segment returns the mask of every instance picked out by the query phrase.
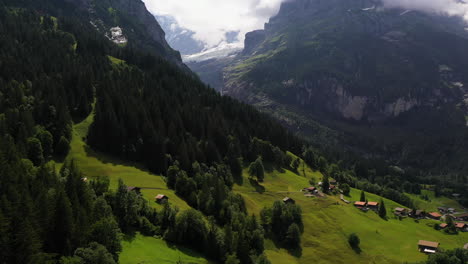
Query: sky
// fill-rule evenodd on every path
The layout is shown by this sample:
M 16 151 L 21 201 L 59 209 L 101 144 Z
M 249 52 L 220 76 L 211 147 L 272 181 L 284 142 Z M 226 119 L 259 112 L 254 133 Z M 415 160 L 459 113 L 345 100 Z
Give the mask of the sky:
M 239 31 L 239 42 L 243 42 L 245 34 L 250 31 L 258 29 L 263 29 L 264 23 L 268 22 L 269 18 L 277 14 L 282 0 L 143 0 L 151 13 L 161 15 L 170 15 L 174 17 L 182 27 L 188 28 L 196 33 L 195 38 L 202 41 L 207 44 L 207 48 L 217 46 L 221 43 L 226 41 L 225 33 L 233 31 Z
M 207 48 L 214 47 L 226 41 L 226 32 L 235 31 L 239 31 L 239 43 L 243 43 L 245 33 L 254 30 L 263 28 L 265 22 L 268 22 L 269 18 L 277 14 L 282 0 L 143 0 L 148 8 L 153 14 L 164 15 L 170 15 L 174 17 L 182 27 L 187 28 L 195 32 L 195 38 L 204 42 Z M 468 22 L 468 3 L 462 2 L 467 0 L 382 0 L 387 8 L 399 7 L 408 9 L 454 16 L 463 16 Z
M 464 17 L 465 20 L 468 21 L 468 5 L 466 1 L 460 0 L 383 0 L 387 7 L 400 7 L 415 10 L 433 13 L 438 13 L 444 15 L 455 16 L 459 16 Z

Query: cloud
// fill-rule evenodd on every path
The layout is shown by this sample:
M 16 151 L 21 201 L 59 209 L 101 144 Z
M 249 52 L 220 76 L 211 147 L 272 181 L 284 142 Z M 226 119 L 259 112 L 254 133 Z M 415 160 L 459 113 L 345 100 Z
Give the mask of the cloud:
M 226 42 L 226 33 L 231 32 L 239 32 L 238 38 L 239 42 L 243 42 L 245 33 L 257 29 L 263 28 L 264 23 L 278 12 L 282 0 L 143 0 L 151 13 L 161 15 L 172 15 L 182 27 L 189 29 L 195 32 L 194 37 L 204 42 L 208 48 Z
M 434 13 L 452 16 L 459 16 L 463 17 L 468 22 L 468 5 L 465 1 L 459 0 L 383 0 L 385 6 L 390 8 L 395 7 L 399 7 L 407 9 L 416 10 L 425 12 Z

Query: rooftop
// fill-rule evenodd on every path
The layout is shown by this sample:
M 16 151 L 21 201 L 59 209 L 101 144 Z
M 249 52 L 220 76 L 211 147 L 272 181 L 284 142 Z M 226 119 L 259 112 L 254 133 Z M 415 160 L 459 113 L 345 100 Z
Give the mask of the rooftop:
M 438 248 L 440 243 L 436 242 L 421 240 L 419 240 L 418 245 L 421 246 L 434 248 Z
M 379 203 L 377 202 L 368 202 L 367 205 L 370 206 L 378 206 Z
M 431 215 L 433 217 L 434 217 L 438 218 L 442 216 L 442 215 L 436 212 L 433 212 L 428 214 Z
M 356 206 L 365 206 L 366 204 L 366 202 L 362 202 L 358 201 L 353 204 Z

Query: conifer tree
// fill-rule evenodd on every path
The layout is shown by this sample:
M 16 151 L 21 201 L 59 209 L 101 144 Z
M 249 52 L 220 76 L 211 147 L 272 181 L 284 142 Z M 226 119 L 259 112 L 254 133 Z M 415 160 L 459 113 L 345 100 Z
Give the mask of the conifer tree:
M 386 218 L 387 213 L 383 199 L 381 199 L 380 202 L 379 206 L 378 213 L 381 218 Z
M 361 202 L 365 202 L 366 201 L 366 197 L 364 191 L 361 191 L 360 200 Z

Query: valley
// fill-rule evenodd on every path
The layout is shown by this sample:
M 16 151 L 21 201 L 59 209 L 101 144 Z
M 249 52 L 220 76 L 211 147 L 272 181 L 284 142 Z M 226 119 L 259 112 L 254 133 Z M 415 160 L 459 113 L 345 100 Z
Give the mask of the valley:
M 269 5 L 234 2 L 223 12 L 239 12 L 255 20 L 247 21 L 251 26 L 263 24 L 259 19 L 279 10 L 262 28 L 246 34 L 243 50 L 239 41 L 246 28 L 236 21 L 238 27 L 214 28 L 217 37 L 205 43 L 206 32 L 179 21 L 177 14 L 160 16 L 149 12 L 143 0 L 0 0 L 0 253 L 0 263 L 37 264 L 153 264 L 166 263 L 189 264 L 355 264 L 465 264 L 468 260 L 468 182 L 467 173 L 468 141 L 466 93 L 468 36 L 460 14 L 451 16 L 388 6 L 387 0 L 293 0 Z M 468 7 L 468 3 L 457 1 L 456 6 Z M 187 1 L 181 8 L 195 7 Z M 197 8 L 193 16 L 204 12 Z
M 262 209 L 287 196 L 292 198 L 303 209 L 304 231 L 302 235 L 301 250 L 297 252 L 291 252 L 283 248 L 279 248 L 271 238 L 265 239 L 265 252 L 272 264 L 291 263 L 319 263 L 323 264 L 348 263 L 363 263 L 394 264 L 403 262 L 417 263 L 426 259 L 426 255 L 417 251 L 417 240 L 438 241 L 443 249 L 451 249 L 462 247 L 468 239 L 468 232 L 461 232 L 456 235 L 446 234 L 442 231 L 434 230 L 433 225 L 441 222 L 432 220 L 415 220 L 411 218 L 398 219 L 392 212 L 395 207 L 405 207 L 388 199 L 383 199 L 387 209 L 388 220 L 383 220 L 373 211 L 363 212 L 354 207 L 352 203 L 359 200 L 360 190 L 351 189 L 350 195 L 345 197 L 351 204 L 344 203 L 338 194 L 327 195 L 323 198 L 315 197 L 305 197 L 302 189 L 310 185 L 310 181 L 317 183 L 324 177 L 320 172 L 312 170 L 301 161 L 299 172 L 271 170 L 267 172 L 263 183 L 259 184 L 248 176 L 247 169 L 244 169 L 242 179 L 237 181 L 233 188 L 234 192 L 241 194 L 244 199 L 248 212 L 259 216 Z M 142 194 L 149 204 L 159 210 L 162 206 L 154 202 L 154 196 L 161 192 L 169 197 L 170 204 L 186 211 L 190 206 L 167 187 L 163 177 L 149 173 L 137 164 L 130 164 L 109 156 L 92 150 L 83 140 L 87 135 L 89 126 L 93 121 L 93 113 L 84 120 L 75 125 L 69 154 L 66 160 L 74 160 L 80 168 L 84 176 L 90 179 L 101 176 L 110 177 L 112 189 L 116 189 L 118 179 L 123 179 L 128 186 L 159 188 L 156 190 L 142 189 Z M 185 263 L 212 263 L 203 258 L 200 254 L 168 243 L 156 238 L 142 236 L 138 233 L 133 236 L 126 236 L 123 241 L 123 250 L 120 254 L 120 264 L 130 264 L 136 261 L 147 263 L 171 263 L 176 258 Z M 431 198 L 431 202 L 422 200 L 416 195 L 411 196 L 416 202 L 417 208 L 429 211 L 437 211 L 438 207 L 454 207 L 462 211 L 462 207 L 455 201 L 445 197 L 437 198 L 429 191 L 422 191 Z M 361 253 L 357 254 L 347 243 L 347 236 L 352 233 L 358 234 L 361 240 Z M 371 201 L 380 201 L 382 197 L 366 192 L 366 197 Z

